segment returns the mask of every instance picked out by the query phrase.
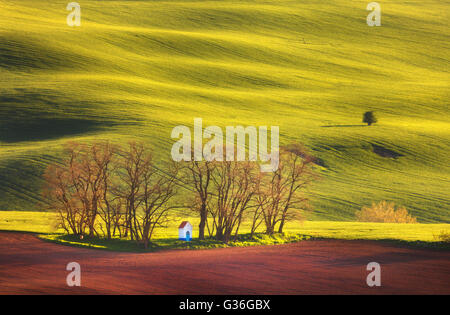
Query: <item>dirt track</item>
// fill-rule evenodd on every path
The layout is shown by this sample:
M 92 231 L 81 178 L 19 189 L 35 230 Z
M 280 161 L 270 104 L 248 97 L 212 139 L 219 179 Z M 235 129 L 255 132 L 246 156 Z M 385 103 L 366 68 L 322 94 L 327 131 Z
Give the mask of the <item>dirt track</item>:
M 32 235 L 1 232 L 0 237 L 0 294 L 208 294 L 412 294 L 450 294 L 450 252 L 410 249 L 367 241 L 310 241 L 287 245 L 276 246 L 187 251 L 171 251 L 141 254 L 119 253 L 62 246 L 41 241 Z M 65 280 L 68 273 L 64 268 L 71 261 L 79 262 L 82 270 L 82 286 L 77 288 L 67 287 Z M 381 287 L 369 288 L 366 284 L 366 265 L 373 261 L 380 263 L 382 268 Z

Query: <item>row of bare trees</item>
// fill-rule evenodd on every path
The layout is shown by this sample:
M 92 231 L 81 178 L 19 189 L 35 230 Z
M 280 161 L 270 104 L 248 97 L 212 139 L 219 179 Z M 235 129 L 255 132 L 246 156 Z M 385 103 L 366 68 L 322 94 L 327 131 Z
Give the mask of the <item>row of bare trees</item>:
M 109 239 L 115 236 L 123 237 L 142 242 L 147 247 L 155 229 L 167 223 L 168 214 L 173 205 L 170 201 L 176 194 L 176 180 L 179 170 L 178 164 L 172 163 L 164 168 L 167 176 L 162 176 L 153 163 L 152 154 L 142 143 L 131 143 L 125 148 L 114 146 L 107 142 L 91 144 L 68 143 L 65 148 L 66 156 L 62 163 L 50 165 L 44 173 L 45 184 L 44 193 L 50 209 L 58 211 L 61 227 L 68 233 L 79 235 L 100 236 L 105 236 Z
M 314 178 L 311 168 L 312 158 L 301 145 L 297 144 L 284 147 L 280 151 L 280 161 L 278 170 L 272 173 L 261 173 L 258 164 L 254 162 L 216 161 L 169 162 L 164 165 L 155 165 L 152 153 L 143 143 L 133 142 L 124 147 L 113 145 L 107 142 L 90 144 L 68 143 L 65 147 L 65 157 L 61 163 L 48 166 L 44 174 L 45 183 L 44 194 L 50 209 L 58 212 L 61 226 L 68 234 L 125 238 L 142 242 L 147 248 L 156 228 L 167 226 L 170 212 L 177 207 L 193 211 L 200 217 L 199 230 L 199 238 L 204 240 L 206 230 L 208 235 L 227 242 L 237 237 L 243 221 L 250 221 L 252 235 L 262 226 L 268 234 L 282 232 L 287 221 L 301 217 L 302 210 L 306 209 L 306 199 L 302 192 L 309 182 Z
M 258 163 L 252 162 L 222 161 L 185 162 L 191 176 L 185 177 L 187 181 L 194 189 L 194 197 L 190 203 L 189 208 L 198 212 L 200 216 L 199 233 L 199 238 L 204 239 L 206 227 L 210 236 L 214 236 L 218 239 L 227 242 L 232 239 L 236 239 L 243 221 L 250 221 L 251 226 L 250 230 L 252 235 L 263 225 L 265 232 L 270 235 L 276 232 L 282 233 L 286 222 L 297 219 L 301 221 L 303 212 L 308 209 L 307 199 L 304 194 L 304 190 L 315 177 L 311 167 L 314 159 L 301 144 L 292 144 L 281 149 L 279 166 L 278 170 L 272 173 L 261 173 Z

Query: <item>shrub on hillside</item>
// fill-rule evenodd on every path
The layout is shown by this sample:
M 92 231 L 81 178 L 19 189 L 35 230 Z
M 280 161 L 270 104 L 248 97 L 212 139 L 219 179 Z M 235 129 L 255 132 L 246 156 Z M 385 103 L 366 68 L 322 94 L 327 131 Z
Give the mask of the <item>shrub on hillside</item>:
M 409 214 L 405 207 L 402 206 L 396 207 L 394 203 L 385 201 L 382 201 L 377 204 L 373 203 L 371 207 L 363 207 L 360 211 L 356 211 L 356 217 L 358 221 L 363 222 L 371 222 L 394 223 L 417 223 L 416 218 L 410 215 Z
M 370 111 L 363 113 L 363 123 L 367 123 L 368 125 L 369 126 L 378 121 L 374 113 L 375 112 Z

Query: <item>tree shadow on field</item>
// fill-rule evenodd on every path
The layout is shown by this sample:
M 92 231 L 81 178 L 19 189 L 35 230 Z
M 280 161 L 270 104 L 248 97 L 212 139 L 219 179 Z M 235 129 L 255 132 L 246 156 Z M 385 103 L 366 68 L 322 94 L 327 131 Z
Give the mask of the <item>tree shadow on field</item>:
M 367 125 L 363 124 L 360 124 L 356 125 L 328 125 L 320 126 L 325 128 L 336 127 L 367 127 Z

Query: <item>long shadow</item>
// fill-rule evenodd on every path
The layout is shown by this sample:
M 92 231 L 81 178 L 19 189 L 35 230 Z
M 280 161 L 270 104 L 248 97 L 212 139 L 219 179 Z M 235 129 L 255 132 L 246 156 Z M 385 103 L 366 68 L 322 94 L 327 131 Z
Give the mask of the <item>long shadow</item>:
M 37 41 L 24 36 L 14 35 L 0 35 L 0 68 L 11 70 L 24 70 L 37 69 L 44 70 L 67 69 L 77 66 L 73 60 L 83 60 L 85 63 L 83 56 L 48 47 Z
M 325 125 L 320 127 L 324 127 L 327 128 L 330 127 L 365 127 L 368 125 L 360 124 L 358 125 Z
M 72 136 L 97 131 L 107 127 L 112 127 L 116 124 L 112 122 L 89 119 L 67 118 L 45 118 L 33 117 L 26 119 L 20 120 L 15 117 L 11 117 L 8 121 L 0 121 L 0 141 L 11 143 L 25 141 L 32 141 L 56 139 L 65 136 Z
M 386 251 L 388 252 L 379 253 L 372 255 L 363 255 L 349 258 L 335 259 L 331 260 L 326 263 L 327 265 L 340 266 L 360 266 L 366 264 L 371 261 L 379 262 L 381 264 L 388 264 L 403 263 L 423 261 L 431 260 L 435 260 L 437 258 L 435 256 L 424 253 L 411 252 L 403 253 L 405 252 Z M 444 261 L 447 258 L 443 258 Z

